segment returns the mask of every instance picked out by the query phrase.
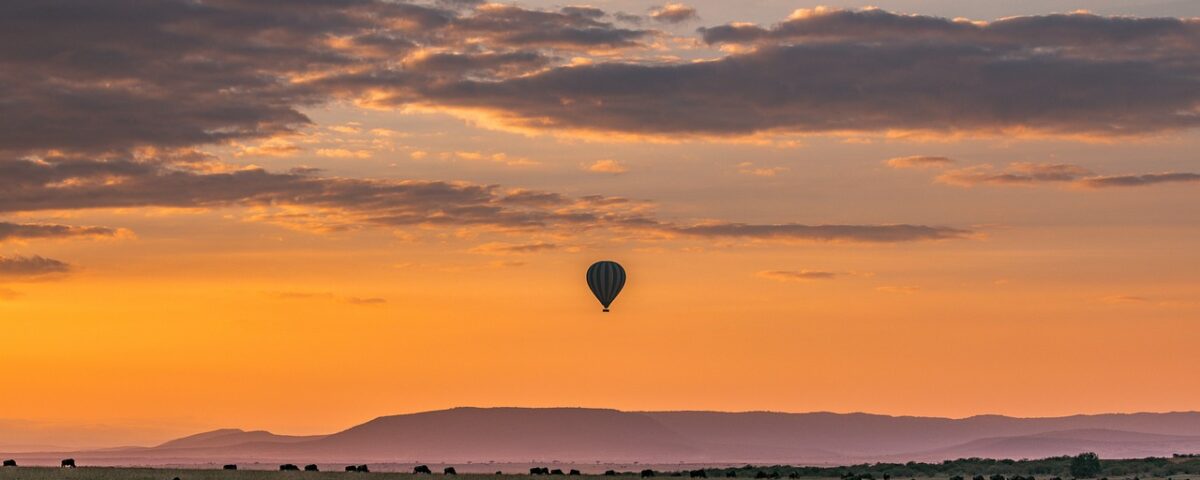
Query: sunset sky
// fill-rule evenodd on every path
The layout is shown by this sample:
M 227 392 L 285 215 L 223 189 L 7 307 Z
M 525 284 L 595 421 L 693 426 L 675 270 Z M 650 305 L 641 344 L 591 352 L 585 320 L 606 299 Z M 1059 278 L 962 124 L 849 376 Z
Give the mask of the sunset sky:
M 328 433 L 383 415 L 460 406 L 583 406 L 641 410 L 701 409 L 854 412 L 959 417 L 987 413 L 1027 416 L 1196 409 L 1200 395 L 1200 161 L 1200 2 L 1119 0 L 814 2 L 773 0 L 655 2 L 596 0 L 585 6 L 554 1 L 478 2 L 172 0 L 163 2 L 19 0 L 0 3 L 0 445 L 143 445 L 211 428 L 236 427 L 290 434 Z M 606 315 L 583 282 L 587 266 L 604 258 L 624 264 L 630 280 Z

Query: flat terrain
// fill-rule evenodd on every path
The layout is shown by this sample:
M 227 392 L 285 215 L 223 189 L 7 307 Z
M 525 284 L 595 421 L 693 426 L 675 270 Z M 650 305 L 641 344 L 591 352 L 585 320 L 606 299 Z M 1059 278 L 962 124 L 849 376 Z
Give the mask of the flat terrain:
M 74 469 L 53 467 L 21 467 L 17 468 L 0 468 L 0 480 L 171 480 L 176 477 L 182 480 L 342 480 L 364 478 L 374 480 L 401 480 L 458 478 L 462 480 L 527 480 L 534 478 L 541 480 L 552 478 L 565 479 L 574 477 L 558 476 L 553 477 L 521 475 L 461 474 L 456 476 L 430 475 L 414 475 L 410 473 L 387 472 L 381 473 L 353 473 L 340 471 L 318 472 L 286 472 L 267 470 L 246 470 L 228 471 L 216 469 L 180 469 L 83 467 Z M 634 476 L 603 477 L 628 480 Z M 592 478 L 597 475 L 585 475 Z

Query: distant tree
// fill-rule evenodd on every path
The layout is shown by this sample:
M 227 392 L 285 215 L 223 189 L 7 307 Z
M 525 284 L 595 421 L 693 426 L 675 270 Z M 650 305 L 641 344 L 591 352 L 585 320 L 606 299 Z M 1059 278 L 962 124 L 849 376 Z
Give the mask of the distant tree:
M 1089 452 L 1087 453 L 1082 453 L 1072 458 L 1069 469 L 1072 476 L 1079 478 L 1094 478 L 1101 473 L 1102 470 L 1099 457 L 1095 453 Z

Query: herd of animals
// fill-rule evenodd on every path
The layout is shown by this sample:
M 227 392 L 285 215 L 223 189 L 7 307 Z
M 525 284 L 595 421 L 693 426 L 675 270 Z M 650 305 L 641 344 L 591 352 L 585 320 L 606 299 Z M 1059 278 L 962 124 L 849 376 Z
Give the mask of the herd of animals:
M 529 469 L 529 475 L 565 475 L 576 476 L 581 475 L 580 470 L 572 469 L 565 473 L 560 469 L 550 469 L 546 467 L 534 467 Z M 344 468 L 345 472 L 359 472 L 366 473 L 370 472 L 368 465 L 349 465 Z M 433 474 L 432 470 L 426 465 L 419 465 L 413 468 L 413 474 Z M 693 470 L 688 472 L 690 478 L 708 478 L 705 470 Z M 301 471 L 300 467 L 294 464 L 283 464 L 279 466 L 279 471 Z M 61 460 L 61 468 L 76 468 L 76 461 L 72 458 Z M 649 468 L 639 472 L 642 478 L 654 477 L 657 473 Z M 303 467 L 303 471 L 314 472 L 320 471 L 317 464 L 308 464 Z M 458 475 L 455 467 L 445 467 L 442 473 L 446 475 Z M 15 460 L 3 460 L 3 467 L 18 467 Z M 223 470 L 237 470 L 238 466 L 234 464 L 225 464 Z M 603 475 L 608 476 L 616 476 L 619 474 L 614 470 L 608 470 Z M 729 472 L 726 477 L 736 477 L 735 472 Z M 496 471 L 497 476 L 504 472 Z

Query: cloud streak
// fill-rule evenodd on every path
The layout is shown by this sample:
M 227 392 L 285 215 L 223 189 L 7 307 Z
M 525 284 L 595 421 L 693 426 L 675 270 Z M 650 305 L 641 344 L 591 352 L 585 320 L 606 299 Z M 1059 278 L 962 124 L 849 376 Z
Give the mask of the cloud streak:
M 68 263 L 57 260 L 35 255 L 33 256 L 14 256 L 6 257 L 0 256 L 0 278 L 10 278 L 27 279 L 67 273 L 73 269 Z
M 829 280 L 836 278 L 838 274 L 833 272 L 806 270 L 793 271 L 773 270 L 771 271 L 764 271 L 758 272 L 758 276 L 769 279 L 784 282 L 802 281 Z
M 112 228 L 87 226 L 82 227 L 53 224 L 23 224 L 7 222 L 0 222 L 0 242 L 16 240 L 93 237 L 111 237 L 118 234 L 118 230 Z

